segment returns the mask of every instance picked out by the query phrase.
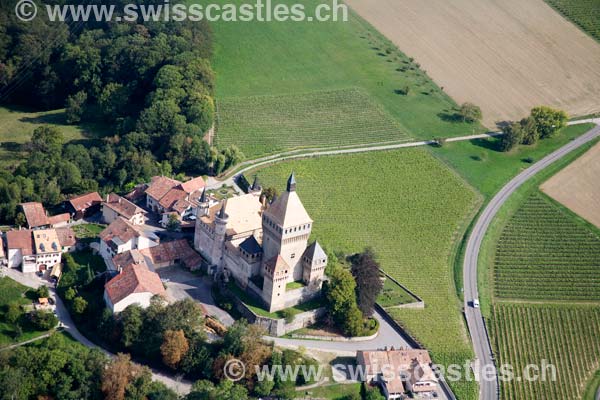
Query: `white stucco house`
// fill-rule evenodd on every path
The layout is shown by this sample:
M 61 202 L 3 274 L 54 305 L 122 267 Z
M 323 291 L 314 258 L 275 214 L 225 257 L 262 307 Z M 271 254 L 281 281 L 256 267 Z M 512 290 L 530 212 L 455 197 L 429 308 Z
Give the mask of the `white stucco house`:
M 151 232 L 146 232 L 137 226 L 132 224 L 123 218 L 118 217 L 104 230 L 99 234 L 100 240 L 99 253 L 104 259 L 108 269 L 115 270 L 112 259 L 117 255 L 130 250 L 142 250 L 159 245 L 159 238 Z

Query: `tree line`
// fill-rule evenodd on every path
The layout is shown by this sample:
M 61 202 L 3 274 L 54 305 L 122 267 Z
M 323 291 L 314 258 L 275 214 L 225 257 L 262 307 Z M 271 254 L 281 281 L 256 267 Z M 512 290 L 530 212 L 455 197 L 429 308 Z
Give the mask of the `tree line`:
M 563 111 L 544 106 L 540 106 L 532 109 L 529 116 L 517 122 L 512 122 L 503 127 L 503 135 L 501 138 L 499 146 L 501 151 L 506 152 L 511 150 L 521 144 L 528 145 L 532 145 L 536 143 L 541 139 L 545 139 L 551 137 L 567 125 L 568 119 L 568 115 Z

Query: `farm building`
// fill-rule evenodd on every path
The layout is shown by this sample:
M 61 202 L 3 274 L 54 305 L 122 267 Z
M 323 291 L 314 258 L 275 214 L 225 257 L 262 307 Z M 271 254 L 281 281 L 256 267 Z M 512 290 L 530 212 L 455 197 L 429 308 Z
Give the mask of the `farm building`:
M 201 196 L 206 185 L 202 177 L 194 178 L 184 183 L 162 176 L 153 177 L 146 191 L 146 207 L 162 216 L 161 223 L 164 227 L 168 223 L 169 215 L 175 215 L 178 220 L 182 221 L 188 217 L 194 215 Z
M 26 219 L 28 229 L 35 229 L 66 226 L 70 220 L 70 215 L 66 213 L 53 216 L 48 216 L 46 211 L 42 204 L 38 202 L 29 202 L 20 204 Z
M 114 270 L 115 268 L 112 262 L 113 257 L 130 250 L 140 250 L 159 245 L 159 238 L 152 233 L 143 231 L 137 226 L 132 224 L 120 216 L 100 233 L 100 246 L 99 250 L 100 254 L 104 259 L 108 269 Z

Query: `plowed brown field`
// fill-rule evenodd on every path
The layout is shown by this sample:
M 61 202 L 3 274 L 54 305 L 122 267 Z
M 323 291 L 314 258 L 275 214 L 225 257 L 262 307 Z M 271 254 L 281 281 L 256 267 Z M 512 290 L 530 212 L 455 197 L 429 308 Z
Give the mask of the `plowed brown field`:
M 403 52 L 416 59 L 434 80 L 459 103 L 470 101 L 480 106 L 484 114 L 484 122 L 490 127 L 500 121 L 519 119 L 527 114 L 531 107 L 544 104 L 564 109 L 574 115 L 583 115 L 600 111 L 600 45 L 556 12 L 541 0 L 345 0 L 351 7 L 397 45 Z

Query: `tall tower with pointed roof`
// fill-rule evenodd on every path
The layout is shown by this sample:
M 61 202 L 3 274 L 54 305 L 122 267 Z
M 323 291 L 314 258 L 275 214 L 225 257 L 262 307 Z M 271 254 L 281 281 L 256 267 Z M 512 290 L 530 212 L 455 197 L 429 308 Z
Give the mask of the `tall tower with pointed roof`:
M 293 172 L 288 179 L 286 189 L 270 206 L 263 214 L 262 220 L 263 234 L 263 262 L 268 262 L 280 255 L 290 269 L 288 281 L 299 281 L 303 279 L 303 272 L 302 257 L 305 251 L 311 231 L 313 222 L 304 207 L 296 191 L 296 180 Z

